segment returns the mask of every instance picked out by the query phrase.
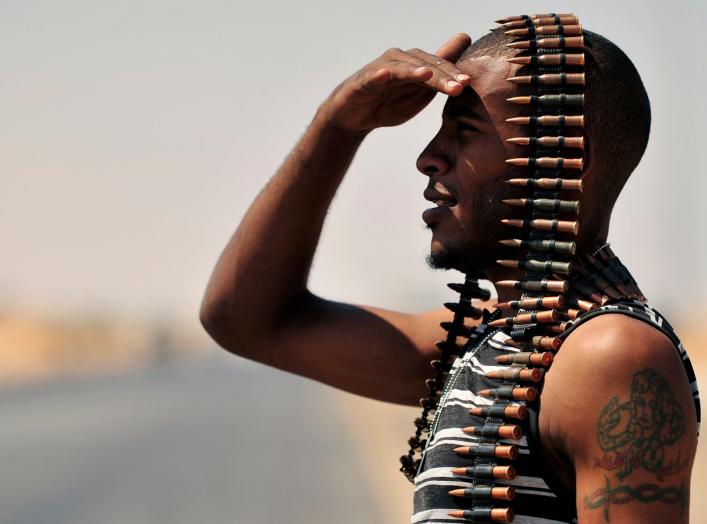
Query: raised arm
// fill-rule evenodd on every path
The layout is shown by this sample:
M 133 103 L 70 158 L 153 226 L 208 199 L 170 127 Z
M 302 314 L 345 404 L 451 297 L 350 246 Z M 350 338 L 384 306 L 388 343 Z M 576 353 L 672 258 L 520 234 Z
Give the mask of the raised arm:
M 696 415 L 688 380 L 675 347 L 666 336 L 642 321 L 621 315 L 603 315 L 580 327 L 567 339 L 546 379 L 541 417 L 541 427 L 564 428 L 551 437 L 556 442 L 556 450 L 574 465 L 577 510 L 580 524 L 611 523 L 686 524 L 689 518 L 690 477 L 697 444 Z
M 412 315 L 366 306 L 330 301 L 312 294 L 307 287 L 308 275 L 327 210 L 360 144 L 374 128 L 401 124 L 416 115 L 440 92 L 451 95 L 460 94 L 469 77 L 452 78 L 461 73 L 452 64 L 470 42 L 468 35 L 456 34 L 434 55 L 418 50 L 391 49 L 341 83 L 320 107 L 307 130 L 280 167 L 254 200 L 217 262 L 202 302 L 201 321 L 216 342 L 231 352 L 359 394 L 394 402 L 414 404 L 426 391 L 422 378 L 429 375 L 428 362 L 437 352 L 433 342 L 444 335 L 438 324 L 446 314 L 441 311 Z

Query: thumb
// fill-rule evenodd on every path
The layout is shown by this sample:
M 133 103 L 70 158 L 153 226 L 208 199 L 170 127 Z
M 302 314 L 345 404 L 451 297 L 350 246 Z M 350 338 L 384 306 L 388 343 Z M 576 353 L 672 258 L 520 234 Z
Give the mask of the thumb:
M 465 49 L 471 44 L 472 40 L 468 34 L 462 32 L 454 35 L 437 50 L 436 55 L 449 61 L 452 62 L 456 61 Z

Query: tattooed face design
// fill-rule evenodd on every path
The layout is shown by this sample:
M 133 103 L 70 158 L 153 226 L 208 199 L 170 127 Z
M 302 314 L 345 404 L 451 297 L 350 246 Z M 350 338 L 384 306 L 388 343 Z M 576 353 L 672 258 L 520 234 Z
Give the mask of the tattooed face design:
M 605 452 L 614 454 L 605 456 L 597 465 L 610 470 L 617 469 L 616 476 L 622 480 L 638 467 L 654 473 L 660 478 L 672 471 L 672 465 L 665 466 L 665 448 L 679 439 L 684 432 L 685 420 L 683 413 L 664 377 L 651 369 L 646 368 L 635 374 L 631 385 L 630 400 L 622 404 L 616 396 L 603 408 L 599 418 L 598 433 L 600 445 Z

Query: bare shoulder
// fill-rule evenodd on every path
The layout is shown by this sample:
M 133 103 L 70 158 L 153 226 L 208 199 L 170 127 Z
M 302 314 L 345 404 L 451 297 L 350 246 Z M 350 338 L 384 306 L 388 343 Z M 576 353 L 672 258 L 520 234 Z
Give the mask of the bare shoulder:
M 545 433 L 552 451 L 565 458 L 574 468 L 578 510 L 588 522 L 600 521 L 612 500 L 625 500 L 611 510 L 616 517 L 626 511 L 636 516 L 641 512 L 652 515 L 643 522 L 654 522 L 653 518 L 663 517 L 679 509 L 681 516 L 689 500 L 690 473 L 696 450 L 697 434 L 696 415 L 688 378 L 675 345 L 665 334 L 648 323 L 622 314 L 604 314 L 586 321 L 568 336 L 546 376 L 542 397 L 541 434 Z

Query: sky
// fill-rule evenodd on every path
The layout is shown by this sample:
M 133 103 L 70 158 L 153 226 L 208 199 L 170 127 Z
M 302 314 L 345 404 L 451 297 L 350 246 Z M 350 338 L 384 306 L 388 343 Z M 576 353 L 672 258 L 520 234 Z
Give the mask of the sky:
M 0 23 L 0 178 L 0 236 L 2 243 L 0 306 L 37 308 L 58 313 L 109 312 L 146 316 L 181 316 L 197 321 L 199 302 L 215 260 L 254 197 L 272 175 L 308 125 L 318 106 L 339 83 L 391 47 L 434 50 L 456 32 L 463 31 L 478 39 L 503 15 L 558 10 L 576 12 L 586 27 L 615 41 L 635 63 L 651 99 L 653 121 L 648 151 L 617 202 L 609 239 L 658 310 L 679 315 L 707 297 L 707 212 L 702 200 L 707 188 L 705 141 L 705 75 L 701 35 L 707 20 L 707 4 L 699 1 L 662 3 L 641 1 L 596 2 L 475 1 L 409 2 L 249 2 L 154 0 L 97 2 L 36 0 L 20 2 L 3 1 Z M 309 282 L 313 291 L 328 298 L 413 312 L 436 308 L 453 295 L 443 284 L 460 278 L 458 273 L 429 270 L 424 262 L 430 235 L 419 216 L 428 204 L 421 198 L 427 179 L 415 169 L 416 158 L 438 129 L 444 97 L 440 95 L 419 115 L 401 127 L 378 129 L 366 138 L 332 204 Z

